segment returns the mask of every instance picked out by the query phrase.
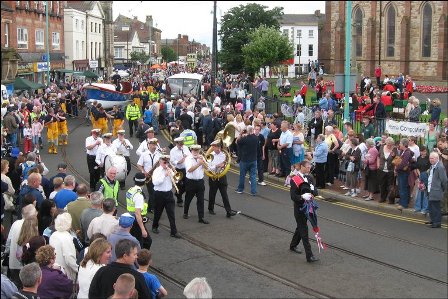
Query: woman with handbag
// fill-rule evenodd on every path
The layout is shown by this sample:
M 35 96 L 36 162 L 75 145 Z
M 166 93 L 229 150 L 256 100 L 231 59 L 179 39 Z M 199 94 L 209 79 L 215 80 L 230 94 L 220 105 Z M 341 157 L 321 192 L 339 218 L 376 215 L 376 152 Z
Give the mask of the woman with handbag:
M 357 195 L 356 191 L 357 185 L 357 175 L 359 171 L 361 158 L 361 151 L 358 146 L 359 142 L 357 138 L 351 138 L 350 141 L 351 148 L 350 148 L 344 158 L 348 161 L 348 165 L 346 171 L 347 180 L 346 187 L 350 189 L 345 195 L 347 196 L 356 197 Z
M 395 143 L 392 137 L 388 137 L 385 141 L 385 143 L 380 149 L 379 153 L 379 157 L 377 160 L 378 168 L 378 174 L 380 193 L 380 203 L 385 202 L 392 189 L 395 187 L 394 167 L 395 167 L 392 163 L 393 159 L 398 155 L 398 151 L 396 147 L 395 148 Z M 395 204 L 395 201 L 389 199 L 388 202 L 390 204 Z
M 377 164 L 378 154 L 378 150 L 376 149 L 374 139 L 370 138 L 366 140 L 366 144 L 368 148 L 368 151 L 363 161 L 365 166 L 365 178 L 367 183 L 367 187 L 368 195 L 362 197 L 367 201 L 373 200 L 373 194 L 377 191 L 378 185 L 377 176 L 378 162 Z

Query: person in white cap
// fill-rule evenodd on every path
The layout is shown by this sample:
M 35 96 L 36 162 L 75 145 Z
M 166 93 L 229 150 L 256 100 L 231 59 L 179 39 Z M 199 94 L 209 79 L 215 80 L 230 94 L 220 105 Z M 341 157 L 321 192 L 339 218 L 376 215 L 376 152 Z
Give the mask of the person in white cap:
M 90 178 L 90 187 L 93 192 L 96 185 L 100 178 L 100 172 L 98 166 L 95 161 L 98 149 L 102 143 L 102 139 L 99 136 L 100 129 L 91 129 L 91 136 L 87 137 L 85 141 L 85 145 L 87 156 L 87 161 Z
M 203 177 L 204 179 L 204 170 L 207 166 L 206 162 L 203 157 L 199 155 L 200 145 L 192 145 L 191 148 L 192 155 L 187 157 L 185 162 L 186 170 L 186 179 L 185 186 L 186 192 L 183 218 L 188 220 L 189 216 L 188 213 L 190 204 L 194 196 L 198 197 L 197 198 L 197 207 L 199 222 L 205 224 L 209 224 L 209 222 L 204 219 L 204 195 L 205 187 Z
M 137 155 L 140 156 L 146 151 L 148 151 L 148 141 L 149 141 L 154 138 L 155 138 L 154 129 L 151 127 L 144 132 L 146 135 L 146 139 L 140 143 L 140 144 L 136 152 Z
M 183 207 L 183 203 L 182 196 L 185 191 L 185 182 L 186 176 L 185 163 L 185 159 L 190 155 L 191 155 L 190 151 L 187 146 L 184 145 L 184 137 L 179 137 L 174 139 L 175 147 L 171 148 L 170 155 L 171 162 L 174 166 L 177 171 L 183 174 L 183 179 L 178 182 L 177 186 L 179 191 L 176 195 L 177 199 L 177 204 L 179 207 Z
M 104 172 L 105 160 L 106 156 L 115 156 L 117 152 L 116 146 L 112 145 L 111 139 L 112 137 L 112 133 L 105 133 L 107 134 L 103 134 L 103 143 L 98 149 L 95 160 L 100 169 L 100 176 L 104 176 Z
M 119 130 L 117 131 L 118 137 L 112 143 L 112 144 L 117 150 L 117 154 L 119 154 L 123 155 L 127 163 L 127 174 L 128 176 L 131 170 L 130 151 L 133 150 L 133 146 L 129 140 L 125 138 L 125 130 Z M 125 185 L 125 181 L 121 182 L 120 183 L 120 187 L 123 191 L 123 189 Z
M 156 151 L 158 142 L 157 138 L 152 138 L 148 143 L 148 150 L 143 153 L 140 157 L 137 163 L 138 169 L 148 178 L 152 176 L 152 173 L 155 169 L 159 160 L 161 155 L 159 151 Z M 152 210 L 154 206 L 154 186 L 151 179 L 146 185 L 148 193 L 149 210 Z

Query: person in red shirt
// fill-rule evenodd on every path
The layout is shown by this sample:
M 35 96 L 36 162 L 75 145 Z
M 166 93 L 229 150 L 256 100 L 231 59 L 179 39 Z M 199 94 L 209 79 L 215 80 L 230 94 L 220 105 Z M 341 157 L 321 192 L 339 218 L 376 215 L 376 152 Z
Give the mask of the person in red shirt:
M 381 96 L 381 101 L 386 107 L 388 106 L 392 106 L 393 103 L 391 93 L 387 91 L 388 92 L 383 92 Z
M 407 91 L 407 95 L 408 97 L 412 96 L 413 90 L 413 82 L 411 76 L 407 75 L 406 78 L 406 85 L 405 90 Z
M 395 86 L 391 83 L 387 83 L 384 87 L 383 90 L 385 91 L 389 91 L 391 93 L 395 92 L 396 90 Z
M 301 86 L 300 94 L 305 104 L 305 99 L 307 91 L 307 86 L 303 80 L 302 83 L 302 88 Z
M 380 90 L 381 86 L 381 78 L 382 72 L 381 67 L 379 64 L 375 69 L 375 76 L 377 80 L 377 86 Z

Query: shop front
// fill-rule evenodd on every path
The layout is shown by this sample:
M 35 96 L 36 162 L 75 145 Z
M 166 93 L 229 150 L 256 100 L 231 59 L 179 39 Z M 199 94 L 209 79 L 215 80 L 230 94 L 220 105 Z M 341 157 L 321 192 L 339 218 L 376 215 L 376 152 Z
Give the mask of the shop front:
M 18 65 L 17 72 L 17 76 L 31 81 L 34 81 L 34 67 L 33 63 L 29 62 L 19 62 Z

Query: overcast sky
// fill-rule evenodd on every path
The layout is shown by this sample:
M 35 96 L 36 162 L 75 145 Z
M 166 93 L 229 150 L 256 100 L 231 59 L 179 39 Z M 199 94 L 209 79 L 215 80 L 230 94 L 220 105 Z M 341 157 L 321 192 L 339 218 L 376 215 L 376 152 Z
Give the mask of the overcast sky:
M 147 15 L 153 15 L 154 26 L 162 30 L 162 39 L 166 38 L 170 39 L 176 38 L 178 34 L 188 35 L 190 41 L 193 40 L 212 46 L 213 13 L 213 1 L 171 1 L 167 2 L 161 1 L 113 1 L 113 15 L 115 20 L 119 14 L 131 17 L 136 16 L 139 20 L 144 22 Z M 255 3 L 267 6 L 270 9 L 277 6 L 283 6 L 285 14 L 310 14 L 319 9 L 321 13 L 325 13 L 325 1 L 307 1 L 303 2 L 289 1 L 259 1 Z M 217 9 L 218 31 L 221 17 L 231 8 L 243 4 L 243 6 L 254 1 L 217 1 Z

